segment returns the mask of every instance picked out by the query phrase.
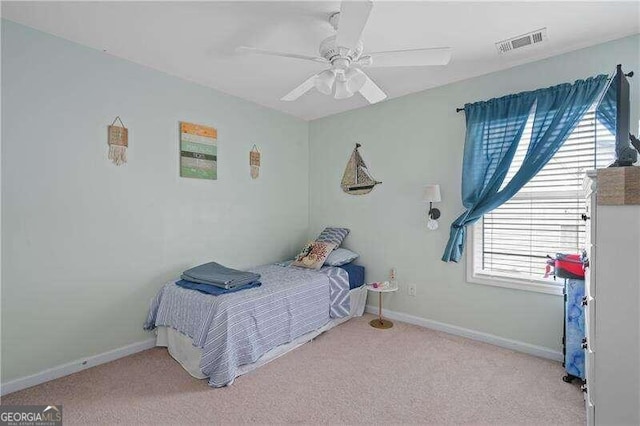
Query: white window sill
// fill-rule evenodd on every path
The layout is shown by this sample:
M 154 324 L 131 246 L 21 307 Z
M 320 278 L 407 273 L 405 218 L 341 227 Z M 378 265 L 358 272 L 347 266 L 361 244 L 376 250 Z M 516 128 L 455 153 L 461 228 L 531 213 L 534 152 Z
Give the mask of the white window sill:
M 468 283 L 486 285 L 527 291 L 555 295 L 563 295 L 563 285 L 561 280 L 554 284 L 541 280 L 532 280 L 520 279 L 513 277 L 503 277 L 476 273 L 466 277 Z

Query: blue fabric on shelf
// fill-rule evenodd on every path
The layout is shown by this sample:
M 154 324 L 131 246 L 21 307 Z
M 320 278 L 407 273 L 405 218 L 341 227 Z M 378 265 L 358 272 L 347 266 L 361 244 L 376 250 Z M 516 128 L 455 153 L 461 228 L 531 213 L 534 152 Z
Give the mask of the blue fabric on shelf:
M 585 292 L 585 281 L 577 279 L 566 279 L 565 284 L 565 367 L 567 373 L 582 379 L 585 379 L 585 351 L 582 347 L 582 341 L 585 336 L 585 324 L 584 309 L 582 302 Z
M 572 84 L 565 84 L 476 103 L 465 105 L 467 128 L 463 162 L 462 191 L 463 206 L 468 209 L 452 223 L 449 239 L 441 260 L 458 262 L 462 255 L 466 239 L 466 227 L 478 221 L 485 214 L 498 207 L 510 199 L 545 166 L 557 151 L 605 87 L 608 79 L 606 74 L 584 80 L 579 80 Z M 534 109 L 532 133 L 528 148 L 521 166 L 508 183 L 503 186 L 529 116 Z
M 254 288 L 261 286 L 261 282 L 257 281 L 252 282 L 244 285 L 238 286 L 228 289 L 223 288 L 218 286 L 193 282 L 185 280 L 180 280 L 175 282 L 175 284 L 183 288 L 194 290 L 204 293 L 217 296 L 218 295 L 226 294 L 244 290 Z
M 344 270 L 348 273 L 350 290 L 356 288 L 361 287 L 365 282 L 365 269 L 363 266 L 352 264 L 354 263 L 348 263 L 348 264 L 337 266 Z

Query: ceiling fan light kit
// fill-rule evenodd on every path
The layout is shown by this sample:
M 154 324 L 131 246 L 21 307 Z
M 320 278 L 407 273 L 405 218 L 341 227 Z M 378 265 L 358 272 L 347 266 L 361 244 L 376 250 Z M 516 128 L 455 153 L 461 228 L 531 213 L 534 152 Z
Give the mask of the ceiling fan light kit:
M 358 92 L 371 104 L 384 100 L 387 96 L 361 68 L 366 67 L 423 66 L 446 65 L 451 59 L 451 48 L 429 48 L 388 51 L 364 54 L 364 48 L 361 37 L 373 6 L 371 0 L 350 1 L 346 0 L 341 3 L 340 12 L 336 12 L 329 16 L 329 22 L 337 32 L 321 41 L 319 49 L 320 57 L 281 52 L 250 47 L 240 47 L 236 50 L 249 53 L 292 58 L 323 63 L 331 67 L 310 77 L 282 98 L 283 101 L 294 101 L 314 87 L 322 94 L 331 95 L 336 99 L 346 99 Z
M 334 97 L 336 98 L 334 99 L 343 99 L 351 97 L 354 93 L 349 90 L 348 87 L 347 81 L 346 81 L 343 76 L 342 79 L 337 79 L 336 84 Z
M 348 70 L 345 75 L 347 82 L 347 86 L 348 90 L 354 93 L 359 91 L 364 85 L 366 81 L 366 74 L 359 69 L 354 67 Z
M 336 78 L 336 72 L 333 70 L 325 70 L 318 74 L 315 78 L 314 84 L 317 90 L 322 93 L 326 95 L 331 95 L 333 87 L 334 82 Z

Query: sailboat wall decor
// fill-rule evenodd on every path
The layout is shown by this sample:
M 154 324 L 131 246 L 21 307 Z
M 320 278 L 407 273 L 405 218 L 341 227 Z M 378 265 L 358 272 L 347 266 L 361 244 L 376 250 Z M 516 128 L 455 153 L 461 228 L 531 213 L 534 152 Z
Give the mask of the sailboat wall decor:
M 348 162 L 341 182 L 341 186 L 344 192 L 353 195 L 362 195 L 367 194 L 372 191 L 375 186 L 383 182 L 376 181 L 370 174 L 365 163 L 357 150 L 362 146 L 357 142 Z

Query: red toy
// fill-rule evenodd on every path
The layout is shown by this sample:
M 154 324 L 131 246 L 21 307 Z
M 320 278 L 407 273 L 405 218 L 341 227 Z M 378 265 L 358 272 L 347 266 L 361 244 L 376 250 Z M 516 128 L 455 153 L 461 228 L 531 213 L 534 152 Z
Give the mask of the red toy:
M 548 277 L 552 271 L 554 276 L 559 278 L 578 279 L 584 279 L 585 274 L 584 269 L 583 259 L 580 254 L 567 254 L 557 253 L 555 257 L 548 256 L 547 265 L 544 278 Z

